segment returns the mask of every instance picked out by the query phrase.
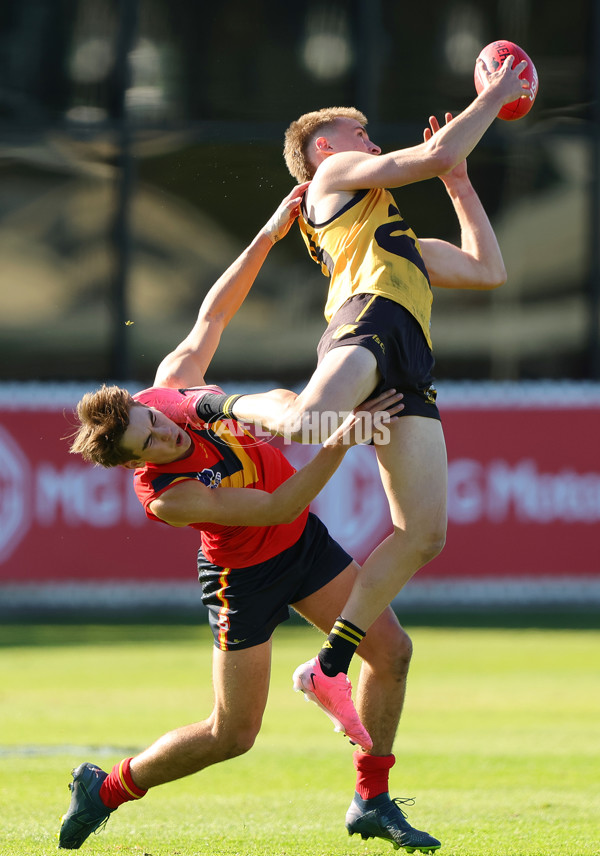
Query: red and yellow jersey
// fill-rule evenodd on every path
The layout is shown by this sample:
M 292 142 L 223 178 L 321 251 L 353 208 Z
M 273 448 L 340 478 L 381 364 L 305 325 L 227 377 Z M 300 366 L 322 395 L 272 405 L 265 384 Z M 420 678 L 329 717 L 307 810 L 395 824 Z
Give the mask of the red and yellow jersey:
M 361 293 L 375 294 L 388 298 L 405 307 L 418 321 L 431 348 L 430 327 L 432 296 L 429 278 L 416 235 L 403 219 L 390 192 L 380 188 L 362 190 L 333 217 L 324 223 L 317 224 L 308 219 L 303 205 L 298 221 L 302 235 L 313 260 L 319 263 L 324 274 L 330 278 L 329 292 L 325 308 L 325 318 L 329 322 L 337 310 L 353 295 Z
M 242 430 L 238 424 L 228 419 L 209 424 L 198 422 L 198 426 L 183 422 L 179 423 L 192 439 L 192 452 L 184 458 L 168 464 L 147 464 L 134 472 L 134 489 L 149 518 L 164 523 L 148 509 L 151 502 L 173 486 L 186 480 L 198 481 L 208 489 L 225 489 L 229 487 L 256 489 L 272 492 L 296 471 L 281 452 L 265 442 L 259 442 L 250 432 Z M 308 508 L 292 523 L 261 527 L 228 526 L 220 524 L 199 522 L 189 525 L 201 532 L 202 551 L 209 561 L 222 567 L 246 567 L 271 558 L 294 544 L 303 533 L 308 514 Z M 153 406 L 146 393 L 144 403 Z

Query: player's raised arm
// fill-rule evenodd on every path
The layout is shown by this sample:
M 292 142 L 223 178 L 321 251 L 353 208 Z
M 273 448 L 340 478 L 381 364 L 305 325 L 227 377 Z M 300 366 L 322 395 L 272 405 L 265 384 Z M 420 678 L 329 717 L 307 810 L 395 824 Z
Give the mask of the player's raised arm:
M 338 191 L 354 191 L 366 188 L 393 188 L 442 175 L 449 172 L 468 156 L 493 122 L 502 106 L 524 95 L 529 96 L 528 82 L 519 77 L 528 64 L 525 60 L 515 65 L 510 56 L 497 71 L 488 71 L 482 63 L 481 73 L 485 75 L 486 87 L 457 118 L 428 140 L 416 146 L 383 154 L 356 146 L 336 149 L 335 137 L 328 141 L 328 147 L 317 137 L 315 141 L 315 157 L 319 164 L 309 196 Z
M 153 386 L 178 388 L 202 385 L 207 368 L 217 348 L 223 331 L 242 304 L 253 284 L 272 246 L 286 234 L 297 216 L 300 202 L 308 182 L 296 187 L 286 196 L 265 226 L 261 229 L 252 242 L 224 273 L 211 288 L 202 302 L 196 322 L 188 335 L 159 365 Z
M 462 161 L 448 174 L 440 177 L 445 186 L 457 216 L 461 232 L 461 247 L 436 239 L 420 239 L 420 245 L 432 286 L 448 288 L 488 290 L 498 287 L 506 281 L 506 272 L 501 251 L 489 218 L 468 176 L 466 161 Z M 423 133 L 426 142 L 441 130 L 436 117 L 431 116 L 430 125 Z M 445 113 L 446 125 L 453 120 L 451 113 Z

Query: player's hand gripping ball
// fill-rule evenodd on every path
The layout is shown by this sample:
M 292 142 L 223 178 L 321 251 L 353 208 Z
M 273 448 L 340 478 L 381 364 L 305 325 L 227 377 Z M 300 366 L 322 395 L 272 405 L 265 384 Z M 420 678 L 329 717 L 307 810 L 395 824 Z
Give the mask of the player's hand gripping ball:
M 481 50 L 478 59 L 481 58 L 490 72 L 497 70 L 503 63 L 507 56 L 514 56 L 513 67 L 523 60 L 527 60 L 528 66 L 520 73 L 520 78 L 529 82 L 531 97 L 525 96 L 519 98 L 514 101 L 504 105 L 498 114 L 498 118 L 505 120 L 515 120 L 523 117 L 530 111 L 538 91 L 538 76 L 534 65 L 529 56 L 518 46 L 511 41 L 503 40 L 498 40 L 489 44 Z M 480 74 L 479 67 L 476 64 L 474 76 L 475 87 L 478 94 L 484 89 L 484 80 Z

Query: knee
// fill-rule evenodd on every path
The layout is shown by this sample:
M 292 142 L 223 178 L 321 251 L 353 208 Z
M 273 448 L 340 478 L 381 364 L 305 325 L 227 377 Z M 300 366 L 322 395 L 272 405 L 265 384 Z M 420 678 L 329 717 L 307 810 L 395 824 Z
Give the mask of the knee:
M 343 415 L 332 410 L 324 409 L 320 402 L 310 402 L 302 399 L 298 396 L 289 399 L 283 410 L 280 422 L 281 432 L 303 443 L 320 443 L 327 439 L 337 428 L 342 421 Z
M 425 563 L 430 561 L 439 555 L 442 551 L 445 545 L 446 539 L 446 532 L 445 527 L 443 529 L 430 533 L 430 536 L 425 543 L 423 553 L 425 559 Z
M 432 526 L 420 533 L 416 541 L 415 548 L 418 566 L 422 567 L 435 558 L 441 553 L 445 545 L 446 539 L 446 523 L 435 526 Z
M 402 627 L 398 627 L 394 637 L 393 643 L 390 647 L 388 654 L 389 663 L 387 667 L 397 681 L 401 681 L 405 680 L 408 673 L 413 651 L 413 647 L 411 638 Z
M 367 638 L 372 646 L 370 652 L 365 650 L 363 658 L 375 672 L 392 680 L 401 683 L 405 681 L 408 673 L 413 651 L 412 640 L 406 631 L 401 627 L 395 614 L 389 606 L 367 633 Z
M 221 760 L 226 760 L 243 755 L 249 751 L 254 745 L 259 729 L 249 726 L 247 727 L 240 727 L 233 730 L 216 728 L 213 732 L 213 736 L 219 749 L 219 753 Z

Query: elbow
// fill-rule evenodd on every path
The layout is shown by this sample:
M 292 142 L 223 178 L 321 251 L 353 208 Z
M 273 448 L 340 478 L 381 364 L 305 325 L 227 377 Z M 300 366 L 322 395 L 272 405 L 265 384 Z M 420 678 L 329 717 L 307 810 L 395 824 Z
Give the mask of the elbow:
M 209 305 L 202 305 L 198 315 L 198 321 L 208 327 L 208 326 L 213 327 L 222 331 L 226 326 L 229 319 L 225 311 Z
M 278 500 L 271 512 L 268 516 L 268 520 L 264 520 L 262 525 L 285 525 L 293 523 L 302 513 L 306 506 L 301 506 L 295 502 L 291 505 Z
M 493 289 L 499 288 L 505 284 L 507 280 L 507 276 L 506 271 L 503 271 L 503 274 L 497 278 L 495 282 L 491 287 Z
M 447 155 L 439 158 L 436 160 L 437 165 L 436 172 L 436 176 L 448 175 L 455 167 L 457 165 L 455 160 Z
M 490 273 L 482 285 L 482 289 L 490 291 L 498 288 L 505 284 L 507 280 L 507 272 L 502 264 L 502 267 L 490 272 Z
M 227 522 L 231 525 L 255 527 L 269 527 L 283 525 L 294 522 L 304 509 L 298 506 L 298 502 L 285 495 L 285 491 L 281 493 L 281 487 L 285 487 L 285 483 L 270 494 L 263 491 L 257 496 L 252 508 L 246 507 L 240 513 L 236 514 L 234 519 L 230 516 Z M 248 490 L 244 490 L 245 495 Z
M 458 162 L 455 154 L 447 146 L 442 145 L 433 147 L 430 153 L 430 159 L 432 176 L 439 176 L 449 174 L 456 166 Z
M 464 160 L 464 150 L 456 143 L 451 140 L 446 140 L 442 134 L 433 134 L 431 138 L 425 143 L 426 159 L 429 164 L 429 171 L 432 177 L 440 176 L 449 174 L 456 166 Z
M 184 517 L 170 506 L 169 503 L 159 498 L 151 503 L 149 507 L 153 515 L 168 525 L 177 528 L 188 526 L 191 521 Z
M 284 525 L 293 523 L 300 515 L 304 509 L 298 508 L 294 508 L 294 509 L 287 511 L 282 512 L 279 516 L 280 519 L 276 520 L 278 525 Z

